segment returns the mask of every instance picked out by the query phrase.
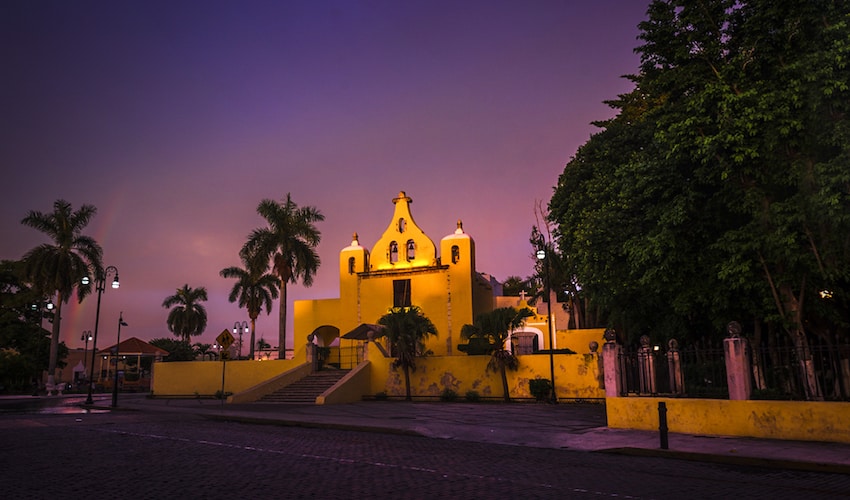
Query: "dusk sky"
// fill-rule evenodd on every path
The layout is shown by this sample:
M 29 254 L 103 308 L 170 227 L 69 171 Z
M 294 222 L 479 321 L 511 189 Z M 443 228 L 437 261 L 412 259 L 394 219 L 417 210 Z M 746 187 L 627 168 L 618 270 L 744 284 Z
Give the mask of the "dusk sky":
M 613 116 L 604 102 L 633 88 L 622 75 L 637 73 L 637 24 L 644 19 L 649 0 L 419 1 L 69 1 L 11 0 L 0 3 L 0 163 L 3 168 L 0 258 L 18 260 L 32 247 L 48 241 L 41 233 L 19 224 L 29 210 L 51 212 L 56 199 L 97 206 L 98 213 L 86 230 L 104 248 L 104 263 L 120 269 L 121 288 L 103 294 L 98 347 L 114 345 L 119 311 L 130 326 L 122 329 L 122 339 L 169 337 L 162 300 L 184 284 L 208 288 L 208 329 L 193 341 L 212 343 L 217 334 L 248 315 L 226 299 L 233 281 L 219 277 L 220 269 L 241 263 L 237 253 L 251 230 L 265 224 L 255 211 L 261 198 L 283 199 L 288 191 L 297 204 L 315 206 L 325 215 L 319 252 L 322 262 L 313 286 L 289 285 L 289 302 L 338 296 L 338 255 L 357 231 L 362 245 L 370 249 L 390 223 L 393 199 L 402 189 L 414 200 L 411 209 L 416 222 L 435 243 L 454 231 L 458 218 L 476 242 L 478 269 L 502 281 L 512 275 L 529 276 L 533 265 L 529 241 L 536 201 L 546 204 L 565 165 L 596 129 L 589 122 Z M 94 329 L 96 296 L 79 305 L 74 297 L 63 312 L 61 339 L 71 348 L 82 347 L 81 332 Z M 271 315 L 258 318 L 257 336 L 277 345 L 277 302 Z M 291 312 L 287 347 L 292 347 Z

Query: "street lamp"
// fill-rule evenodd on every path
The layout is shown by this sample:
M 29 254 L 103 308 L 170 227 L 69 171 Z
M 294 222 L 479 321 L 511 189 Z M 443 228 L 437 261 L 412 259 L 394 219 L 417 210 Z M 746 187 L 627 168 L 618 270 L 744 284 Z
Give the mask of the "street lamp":
M 236 321 L 234 325 L 233 330 L 234 335 L 238 334 L 239 338 L 239 352 L 238 356 L 241 360 L 242 352 L 242 337 L 243 333 L 248 333 L 249 324 L 245 321 L 240 322 Z
M 87 348 L 88 342 L 92 340 L 92 332 L 89 330 L 87 330 L 82 333 L 81 337 L 81 341 L 85 341 L 84 354 L 83 364 L 85 367 L 87 356 Z M 94 353 L 93 352 L 92 363 L 94 358 Z
M 551 296 L 550 276 L 548 254 L 546 248 L 537 250 L 536 255 L 538 260 L 542 261 L 545 267 L 545 290 L 548 306 L 547 311 L 548 319 L 547 317 L 549 344 L 550 371 L 551 393 L 551 403 L 557 403 L 557 399 L 555 387 L 554 362 L 553 351 L 554 347 L 553 340 L 553 316 L 552 318 L 553 306 Z
M 115 357 L 114 378 L 113 382 L 112 405 L 110 405 L 114 408 L 118 406 L 117 402 L 118 394 L 118 383 L 119 379 L 118 374 L 118 365 L 120 350 L 120 338 L 121 326 L 129 326 L 123 319 L 123 310 L 119 316 L 118 325 L 117 342 L 115 348 Z
M 55 306 L 51 298 L 48 298 L 46 302 L 42 300 L 43 301 L 39 303 L 35 303 L 31 304 L 31 309 L 37 319 L 38 326 L 41 326 L 44 318 L 45 317 L 44 312 L 46 310 L 52 314 L 52 312 Z
M 88 395 L 85 404 L 89 405 L 93 404 L 92 392 L 94 381 L 94 356 L 96 352 L 96 345 L 98 333 L 100 307 L 101 303 L 101 296 L 105 289 L 105 284 L 106 278 L 110 275 L 115 275 L 112 284 L 112 288 L 117 289 L 120 285 L 118 274 L 118 269 L 114 266 L 109 266 L 103 270 L 98 270 L 95 279 L 95 285 L 98 295 L 96 313 L 96 319 L 93 340 L 93 347 L 92 364 L 90 368 L 90 373 Z M 82 279 L 82 285 L 87 285 L 91 282 L 89 276 L 85 276 Z

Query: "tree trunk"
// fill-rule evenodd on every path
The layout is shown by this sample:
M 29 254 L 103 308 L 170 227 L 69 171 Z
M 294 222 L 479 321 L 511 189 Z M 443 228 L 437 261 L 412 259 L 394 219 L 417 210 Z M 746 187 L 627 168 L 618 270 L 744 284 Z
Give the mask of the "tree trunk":
M 251 317 L 251 333 L 250 337 L 249 358 L 254 361 L 255 349 L 255 325 L 256 317 Z
M 500 374 L 502 382 L 504 395 L 504 402 L 510 402 L 510 396 L 505 366 L 504 365 L 500 367 Z
M 807 400 L 822 400 L 823 396 L 818 382 L 810 348 L 802 322 L 802 286 L 801 290 L 801 298 L 797 298 L 789 286 L 784 285 L 780 287 L 780 292 L 785 309 L 793 319 L 791 325 L 787 330 L 794 344 L 795 350 L 800 366 L 802 381 Z
M 404 367 L 403 365 L 403 370 L 405 378 L 406 394 L 406 401 L 412 401 L 411 392 L 409 368 L 406 364 Z
M 283 360 L 286 359 L 286 332 L 287 310 L 287 285 L 285 280 L 281 279 L 280 290 L 279 321 L 279 359 Z
M 56 310 L 53 317 L 51 340 L 49 354 L 48 375 L 48 379 L 47 383 L 52 386 L 55 382 L 55 372 L 58 361 L 58 348 L 60 333 L 61 313 L 63 302 L 63 296 L 61 292 L 57 290 L 57 295 Z M 41 326 L 42 312 L 41 306 L 38 310 L 39 318 L 39 327 Z
M 764 390 L 766 386 L 762 365 L 762 360 L 760 355 L 761 351 L 762 335 L 762 327 L 760 319 L 754 319 L 754 334 L 751 348 L 752 358 L 752 366 L 753 376 L 755 383 L 755 387 L 760 390 Z

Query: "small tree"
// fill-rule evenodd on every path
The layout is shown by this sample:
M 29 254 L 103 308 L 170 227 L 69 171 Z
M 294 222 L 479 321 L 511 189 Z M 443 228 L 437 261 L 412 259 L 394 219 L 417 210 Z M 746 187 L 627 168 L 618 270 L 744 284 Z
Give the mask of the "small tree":
M 199 302 L 208 300 L 206 288 L 202 287 L 193 289 L 186 284 L 177 290 L 175 294 L 166 298 L 162 304 L 164 308 L 171 308 L 167 318 L 167 323 L 169 330 L 189 345 L 191 336 L 201 335 L 207 326 L 207 317 L 206 308 Z
M 417 306 L 392 308 L 390 312 L 379 319 L 378 324 L 383 326 L 396 358 L 393 364 L 393 368 L 402 368 L 405 377 L 406 399 L 411 401 L 410 372 L 416 370 L 416 357 L 429 355 L 431 352 L 426 350 L 425 341 L 431 335 L 437 336 L 437 330 L 431 320 L 424 315 Z
M 149 343 L 154 346 L 170 352 L 167 356 L 163 358 L 163 362 L 182 361 L 192 361 L 195 357 L 195 352 L 190 344 L 182 340 L 177 340 L 169 338 L 157 338 L 150 341 Z
M 503 307 L 484 314 L 478 315 L 475 319 L 473 324 L 464 325 L 461 330 L 461 336 L 466 339 L 475 338 L 488 338 L 497 348 L 492 352 L 486 371 L 499 372 L 502 382 L 505 402 L 510 402 L 510 396 L 506 373 L 507 369 L 517 370 L 519 365 L 518 358 L 504 347 L 511 332 L 519 328 L 525 323 L 525 319 L 534 314 L 529 308 L 523 308 L 518 310 L 511 307 Z
M 266 314 L 270 314 L 272 309 L 272 301 L 278 297 L 278 278 L 267 272 L 269 265 L 268 258 L 260 258 L 244 250 L 240 255 L 245 268 L 233 266 L 221 270 L 219 275 L 225 278 L 233 278 L 237 280 L 232 287 L 228 298 L 230 302 L 238 302 L 239 308 L 246 308 L 251 324 L 249 358 L 254 360 L 254 353 L 256 321 L 265 306 Z

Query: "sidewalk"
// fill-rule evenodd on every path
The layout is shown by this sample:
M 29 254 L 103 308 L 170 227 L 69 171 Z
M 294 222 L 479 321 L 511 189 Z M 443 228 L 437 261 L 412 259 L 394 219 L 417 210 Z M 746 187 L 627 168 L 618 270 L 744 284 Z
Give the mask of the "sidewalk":
M 668 449 L 661 450 L 659 432 L 607 429 L 604 405 L 589 403 L 563 403 L 556 405 L 521 403 L 510 404 L 488 403 L 427 403 L 388 401 L 364 402 L 341 405 L 303 405 L 264 403 L 230 405 L 207 399 L 152 399 L 122 396 L 118 410 L 157 411 L 189 413 L 213 419 L 268 424 L 418 435 L 426 437 L 522 446 L 564 449 L 592 452 L 603 452 L 788 469 L 850 474 L 850 444 L 809 442 L 679 434 L 668 434 Z M 95 405 L 108 408 L 109 400 L 98 400 Z

